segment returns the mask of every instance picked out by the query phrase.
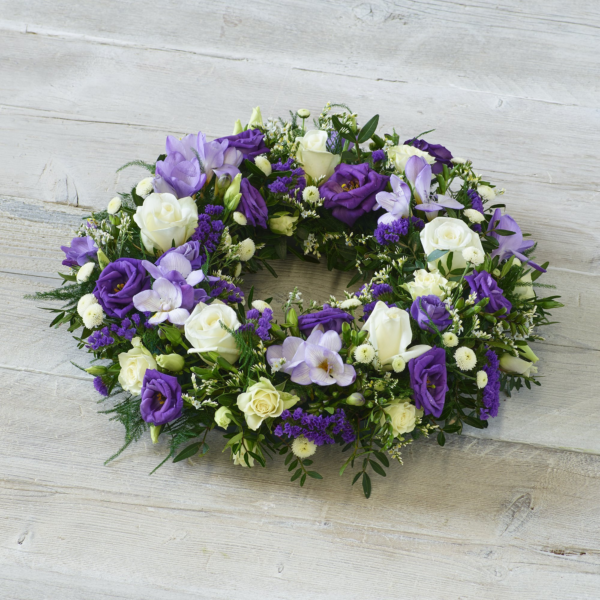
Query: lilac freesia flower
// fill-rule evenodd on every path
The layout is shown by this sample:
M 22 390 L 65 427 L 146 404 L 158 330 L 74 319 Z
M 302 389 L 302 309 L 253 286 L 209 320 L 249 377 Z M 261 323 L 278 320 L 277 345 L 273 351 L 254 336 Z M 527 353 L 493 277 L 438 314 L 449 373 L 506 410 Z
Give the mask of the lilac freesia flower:
M 431 144 L 421 139 L 414 138 L 411 140 L 404 141 L 405 146 L 409 144 L 418 149 L 426 152 L 436 160 L 432 167 L 432 171 L 434 174 L 438 174 L 442 173 L 444 163 L 451 169 L 453 165 L 451 161 L 452 155 L 450 151 L 440 144 Z
M 489 313 L 493 313 L 505 307 L 507 312 L 499 317 L 504 319 L 506 315 L 510 313 L 512 306 L 511 302 L 504 296 L 502 288 L 500 288 L 490 273 L 486 271 L 480 271 L 465 277 L 472 291 L 476 293 L 478 302 L 485 298 L 489 298 L 489 302 L 484 310 Z
M 259 155 L 268 153 L 270 150 L 264 142 L 264 134 L 258 129 L 253 129 L 244 131 L 238 134 L 223 137 L 216 140 L 217 142 L 221 142 L 225 140 L 229 141 L 229 146 L 238 149 L 242 154 L 244 159 L 252 160 Z
M 323 304 L 323 310 L 313 313 L 300 316 L 298 320 L 298 326 L 301 332 L 306 335 L 310 333 L 316 326 L 323 325 L 323 331 L 334 331 L 341 334 L 342 328 L 342 324 L 345 322 L 351 323 L 354 319 L 354 317 L 342 309 L 334 308 L 327 304 Z
M 66 246 L 61 246 L 61 250 L 66 254 L 65 258 L 62 262 L 63 265 L 71 267 L 78 266 L 76 265 L 82 266 L 86 263 L 96 259 L 98 248 L 92 238 L 88 236 L 78 237 L 72 239 L 70 247 Z
M 416 407 L 424 410 L 425 414 L 430 414 L 439 419 L 444 407 L 446 394 L 448 390 L 445 352 L 442 348 L 434 347 L 414 359 L 409 360 L 408 364 L 410 375 L 410 384 L 413 390 Z
M 182 393 L 177 377 L 161 373 L 153 369 L 147 369 L 144 375 L 141 393 L 141 402 L 140 409 L 142 418 L 147 422 L 151 423 L 156 426 L 160 426 L 176 419 L 181 415 L 183 406 Z
M 181 254 L 190 262 L 192 269 L 197 269 L 201 267 L 204 261 L 200 254 L 201 248 L 200 242 L 191 240 L 178 247 L 170 249 L 159 257 L 155 264 L 159 267 L 161 263 L 169 254 L 174 253 Z
M 445 305 L 439 297 L 434 295 L 418 296 L 411 306 L 410 311 L 411 316 L 417 323 L 420 329 L 434 334 L 435 330 L 432 326 L 433 324 L 440 333 L 452 324 L 452 319 Z
M 410 208 L 411 192 L 409 186 L 396 175 L 391 175 L 390 180 L 392 188 L 392 192 L 383 191 L 376 194 L 376 201 L 379 207 L 387 211 L 384 215 L 380 216 L 378 220 L 379 225 L 389 224 L 391 222 L 410 215 Z
M 133 301 L 135 308 L 142 312 L 151 312 L 155 313 L 147 322 L 151 324 L 158 324 L 168 320 L 170 322 L 175 325 L 183 325 L 190 314 L 189 310 L 182 307 L 183 295 L 181 286 L 174 283 L 165 278 L 161 277 L 154 281 L 153 285 L 151 290 L 146 290 L 134 296 Z

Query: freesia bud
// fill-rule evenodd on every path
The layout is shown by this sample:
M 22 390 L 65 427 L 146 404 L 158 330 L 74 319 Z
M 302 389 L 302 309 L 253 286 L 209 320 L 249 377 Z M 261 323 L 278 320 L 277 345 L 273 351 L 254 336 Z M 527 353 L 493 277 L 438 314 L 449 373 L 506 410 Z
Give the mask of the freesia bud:
M 286 316 L 286 319 L 287 323 L 292 325 L 293 326 L 297 326 L 298 324 L 298 317 L 296 312 L 294 308 L 290 308 Z
M 240 190 L 240 186 L 242 177 L 241 173 L 238 173 L 225 192 L 224 201 L 225 206 L 228 210 L 232 211 L 236 209 L 239 203 L 241 197 Z
M 244 128 L 239 118 L 234 124 L 233 135 L 236 135 L 244 131 Z
M 110 261 L 104 252 L 100 249 L 99 249 L 97 253 L 100 269 L 103 270 L 110 264 Z
M 150 432 L 152 443 L 154 444 L 158 443 L 158 439 L 161 432 L 163 425 L 157 426 L 151 424 L 150 427 Z
M 537 368 L 532 363 L 513 356 L 505 352 L 500 358 L 500 367 L 504 372 L 522 375 L 526 377 L 529 377 L 537 372 Z
M 88 374 L 95 376 L 99 376 L 104 374 L 107 372 L 107 368 L 102 366 L 95 365 L 85 369 Z
M 215 188 L 215 196 L 218 198 L 222 198 L 231 184 L 232 180 L 231 175 L 225 173 L 216 181 Z
M 261 111 L 259 106 L 253 108 L 252 114 L 249 121 L 248 125 L 248 129 L 258 127 L 262 127 L 263 123 Z
M 356 392 L 346 398 L 345 403 L 352 406 L 363 406 L 365 403 L 365 398 L 363 394 Z
M 164 369 L 175 372 L 180 371 L 183 369 L 185 362 L 184 358 L 181 355 L 173 353 L 175 354 L 162 355 L 156 356 L 156 361 L 159 366 Z
M 539 359 L 532 350 L 529 345 L 524 345 L 526 346 L 522 346 L 518 347 L 519 352 L 523 357 L 527 359 L 533 363 L 537 363 Z

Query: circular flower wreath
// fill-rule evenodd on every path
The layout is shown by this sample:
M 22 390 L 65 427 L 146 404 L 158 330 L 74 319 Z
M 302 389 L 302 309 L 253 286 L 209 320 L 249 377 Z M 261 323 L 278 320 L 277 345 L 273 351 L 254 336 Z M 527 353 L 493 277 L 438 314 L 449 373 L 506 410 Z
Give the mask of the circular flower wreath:
M 166 151 L 153 165 L 138 161 L 124 165 L 145 167 L 152 175 L 109 202 L 107 209 L 86 220 L 65 252 L 64 286 L 37 297 L 67 301 L 51 325 L 68 323 L 79 344 L 94 355 L 94 365 L 87 369 L 99 394 L 118 399 L 106 412 L 125 426 L 125 444 L 115 456 L 149 430 L 152 441 L 167 437 L 173 462 L 207 453 L 207 432 L 220 427 L 235 464 L 249 468 L 275 455 L 284 455 L 293 482 L 322 477 L 312 469 L 312 457 L 321 445 L 339 443 L 347 456 L 340 472 L 352 465 L 367 497 L 371 494 L 371 472 L 384 476 L 392 458 L 401 461 L 401 447 L 433 432 L 442 446 L 448 433 L 460 433 L 465 425 L 483 429 L 499 409 L 500 393 L 536 383 L 536 357 L 527 342 L 543 339 L 533 333 L 536 326 L 548 324 L 548 310 L 562 306 L 554 297 L 537 298 L 532 285 L 546 269 L 530 260 L 535 245 L 498 203 L 488 206 L 498 192 L 473 171 L 470 161 L 456 158 L 444 147 L 417 137 L 401 142 L 397 133 L 377 136 L 378 115 L 359 128 L 356 115 L 344 106 L 327 104 L 310 131 L 305 127 L 309 112 L 301 109 L 288 120 L 263 122 L 258 107 L 245 128 L 238 120 L 232 135 L 208 142 L 203 134 L 167 138 Z M 284 323 L 275 322 L 270 299 L 257 300 L 241 291 L 242 273 L 268 269 L 288 252 L 311 263 L 326 259 L 328 268 L 355 272 L 346 297 L 304 307 L 300 292 L 293 290 L 284 306 Z

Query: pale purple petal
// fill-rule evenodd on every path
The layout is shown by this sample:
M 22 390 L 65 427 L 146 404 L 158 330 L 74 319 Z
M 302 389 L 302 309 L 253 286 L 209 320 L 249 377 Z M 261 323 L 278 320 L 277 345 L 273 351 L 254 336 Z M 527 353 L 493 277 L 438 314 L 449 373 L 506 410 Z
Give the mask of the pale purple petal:
M 194 286 L 203 281 L 205 277 L 205 275 L 202 270 L 198 270 L 192 272 L 187 276 L 186 281 L 189 285 Z
M 431 166 L 426 163 L 425 164 L 417 176 L 414 185 L 415 195 L 424 203 L 428 200 L 430 191 L 432 174 Z
M 153 312 L 158 311 L 161 307 L 161 303 L 159 294 L 152 290 L 146 290 L 136 294 L 133 298 L 133 302 L 136 309 L 142 312 Z
M 182 292 L 180 287 L 175 285 L 165 278 L 158 278 L 153 285 L 153 290 L 157 292 L 163 302 L 169 302 L 174 307 L 178 307 L 181 305 L 182 297 Z
M 185 309 L 181 308 L 176 308 L 178 309 L 173 310 L 168 313 L 168 319 L 172 324 L 179 325 L 183 325 L 190 315 L 189 311 Z
M 322 325 L 317 325 L 313 330 L 307 339 L 307 343 L 310 344 L 318 345 L 323 335 L 323 329 Z
M 337 371 L 335 375 L 338 385 L 343 386 L 347 386 L 352 384 L 356 379 L 356 371 L 352 365 L 344 364 L 343 372 L 339 373 Z
M 341 349 L 342 345 L 341 339 L 338 333 L 332 330 L 331 330 L 324 333 L 319 344 L 320 346 L 337 353 Z
M 309 385 L 313 382 L 310 377 L 310 369 L 306 363 L 301 363 L 293 369 L 290 380 L 301 385 Z
M 283 356 L 283 347 L 280 345 L 271 346 L 267 349 L 266 358 L 267 356 L 267 361 L 271 366 L 275 362 L 280 360 Z
M 418 175 L 427 163 L 422 157 L 417 156 L 413 156 L 409 158 L 405 166 L 405 174 L 407 178 L 411 183 L 414 186 Z
M 143 260 L 141 264 L 151 276 L 155 279 L 157 279 L 163 276 L 163 274 L 159 267 L 147 260 Z
M 437 204 L 446 208 L 452 208 L 450 209 L 460 210 L 464 209 L 464 205 L 452 198 L 448 196 L 439 194 L 437 198 Z
M 181 254 L 176 252 L 168 252 L 161 261 L 160 268 L 163 273 L 166 274 L 173 270 L 178 272 L 185 278 L 189 275 L 192 269 L 190 261 Z
M 158 324 L 163 322 L 167 320 L 170 313 L 161 311 L 156 313 L 147 321 L 151 324 Z
M 312 367 L 316 367 L 324 362 L 329 358 L 332 353 L 326 349 L 320 346 L 312 344 L 306 344 L 305 351 L 305 361 L 308 365 Z
M 441 206 L 437 203 L 433 202 L 429 202 L 424 204 L 419 204 L 415 206 L 415 210 L 418 210 L 426 212 L 437 212 L 441 210 L 442 206 Z
M 309 369 L 310 378 L 312 382 L 318 385 L 331 385 L 336 383 L 336 379 L 330 376 L 323 368 L 314 367 Z
M 397 198 L 395 194 L 388 192 L 383 191 L 376 194 L 376 201 L 379 206 L 380 207 L 389 212 L 390 212 L 394 209 Z

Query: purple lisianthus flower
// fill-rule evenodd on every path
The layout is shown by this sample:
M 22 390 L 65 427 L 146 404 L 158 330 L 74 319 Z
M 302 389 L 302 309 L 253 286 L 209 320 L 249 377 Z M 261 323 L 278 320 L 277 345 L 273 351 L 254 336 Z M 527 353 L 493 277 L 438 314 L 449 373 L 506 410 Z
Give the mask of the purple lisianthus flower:
M 323 304 L 323 310 L 313 313 L 302 315 L 298 318 L 298 327 L 303 334 L 307 335 L 318 325 L 322 325 L 324 331 L 334 331 L 339 334 L 342 330 L 342 325 L 345 321 L 349 323 L 355 320 L 353 316 L 339 308 L 334 308 L 327 304 Z
M 122 318 L 134 308 L 133 297 L 142 291 L 150 289 L 150 279 L 140 260 L 129 258 L 120 258 L 106 266 L 98 279 L 93 293 L 108 316 Z
M 245 215 L 249 224 L 255 227 L 259 226 L 266 229 L 267 225 L 268 210 L 265 201 L 259 191 L 253 186 L 249 182 L 245 177 L 241 181 L 240 190 L 242 194 L 239 206 L 238 211 Z
M 404 144 L 409 144 L 418 149 L 426 152 L 436 160 L 432 167 L 432 170 L 434 174 L 442 173 L 444 163 L 450 170 L 453 166 L 451 161 L 452 157 L 451 152 L 443 146 L 438 144 L 431 144 L 425 141 L 425 140 L 413 138 L 414 139 L 405 141 Z
M 409 360 L 408 364 L 410 375 L 410 384 L 413 390 L 416 407 L 424 410 L 425 414 L 430 414 L 439 419 L 444 407 L 446 392 L 448 391 L 446 361 L 445 352 L 442 348 L 434 347 L 417 357 Z
M 165 424 L 176 419 L 181 415 L 183 404 L 181 389 L 179 382 L 175 376 L 167 375 L 152 369 L 148 369 L 145 373 L 142 386 L 141 395 L 142 399 L 140 409 L 142 418 L 147 422 L 157 426 Z
M 440 333 L 452 324 L 452 319 L 445 305 L 440 298 L 434 295 L 428 295 L 417 297 L 411 306 L 410 311 L 411 316 L 417 323 L 420 329 L 433 333 L 436 333 L 432 323 Z
M 62 264 L 69 267 L 82 266 L 86 263 L 95 260 L 97 256 L 98 248 L 92 238 L 88 236 L 73 238 L 70 246 L 61 246 L 61 250 L 66 254 L 65 258 L 62 262 Z
M 332 210 L 333 216 L 352 227 L 358 219 L 372 210 L 376 204 L 376 197 L 379 192 L 384 191 L 389 180 L 388 176 L 381 175 L 369 167 L 368 162 L 357 165 L 352 165 L 341 163 L 336 167 L 333 175 L 320 188 L 321 197 L 325 200 L 324 204 L 325 208 Z
M 478 302 L 485 298 L 489 298 L 489 302 L 485 308 L 485 312 L 493 313 L 504 307 L 507 312 L 499 318 L 503 318 L 510 313 L 512 306 L 511 302 L 505 298 L 503 291 L 498 285 L 490 273 L 486 271 L 482 271 L 465 277 L 472 291 L 476 293 Z
M 238 149 L 243 155 L 245 159 L 251 160 L 260 155 L 270 152 L 270 150 L 264 142 L 264 134 L 258 129 L 242 131 L 241 133 L 219 138 L 214 141 L 221 142 L 228 139 L 230 149 L 232 147 Z

